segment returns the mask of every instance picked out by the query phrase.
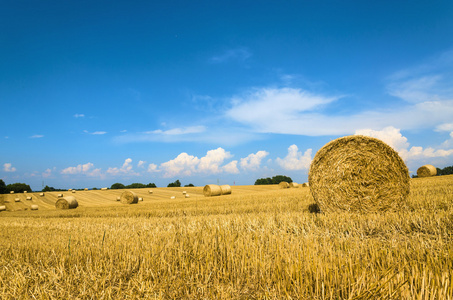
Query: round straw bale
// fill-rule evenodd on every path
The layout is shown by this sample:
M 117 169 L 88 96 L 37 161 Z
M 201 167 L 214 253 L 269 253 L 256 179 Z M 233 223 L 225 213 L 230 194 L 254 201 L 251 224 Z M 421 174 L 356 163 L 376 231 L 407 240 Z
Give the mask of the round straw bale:
M 282 182 L 279 183 L 279 188 L 281 189 L 285 189 L 290 187 L 289 183 L 287 182 L 282 181 Z
M 185 198 L 189 198 L 190 196 L 190 195 L 186 193 L 184 196 Z
M 59 198 L 64 196 L 63 195 L 63 193 L 62 195 L 61 193 L 56 196 L 59 197 Z
M 153 191 L 151 190 L 148 191 L 149 194 L 153 194 Z
M 213 196 L 220 196 L 222 191 L 220 186 L 218 185 L 211 184 L 209 185 L 205 185 L 203 192 L 204 196 L 208 197 Z
M 290 184 L 289 182 L 290 188 L 299 188 L 299 184 L 295 182 L 291 182 Z
M 75 197 L 71 196 L 68 196 L 58 199 L 55 205 L 57 209 L 74 209 L 78 207 L 78 203 Z
M 25 193 L 27 193 L 27 191 L 22 192 Z
M 332 141 L 323 146 L 316 154 L 311 164 L 309 172 L 309 180 L 310 190 L 314 199 L 322 211 L 332 211 L 339 210 L 369 212 L 375 212 L 398 208 L 405 203 L 410 189 L 410 180 L 407 167 L 396 151 L 379 139 L 357 135 L 340 138 Z
M 72 193 L 76 193 L 76 190 L 72 190 Z
M 417 172 L 417 176 L 420 177 L 428 177 L 437 175 L 437 170 L 435 166 L 427 164 L 429 165 L 425 165 L 419 168 L 418 168 Z
M 138 197 L 134 192 L 130 191 L 124 191 L 121 195 L 121 203 L 126 204 L 134 204 L 138 203 Z
M 68 189 L 69 192 L 73 191 L 71 190 L 73 189 Z
M 175 199 L 176 197 L 175 196 L 171 196 L 170 199 Z
M 144 198 L 140 197 L 139 196 L 138 201 L 143 201 L 143 199 Z
M 26 200 L 32 200 L 32 198 L 33 197 L 30 196 L 26 197 Z
M 31 210 L 38 210 L 38 205 L 34 205 L 36 204 L 32 205 L 31 206 Z
M 185 195 L 185 194 L 188 192 L 184 191 L 181 193 Z
M 103 187 L 103 188 L 100 189 L 102 190 L 108 190 L 108 188 L 107 187 Z
M 10 194 L 14 194 L 14 191 L 10 191 Z
M 122 200 L 120 199 L 122 198 L 118 196 L 116 199 L 118 201 Z
M 0 205 L 0 211 L 6 211 L 6 206 L 2 205 L 1 207 Z
M 230 185 L 221 185 L 220 187 L 221 191 L 221 195 L 225 195 L 233 193 L 232 192 L 232 190 Z
M 45 194 L 43 193 L 38 194 L 42 197 L 43 196 L 45 196 Z
M 14 201 L 16 202 L 20 202 L 20 198 L 15 198 Z
M 88 188 L 84 188 L 84 191 L 88 191 Z
M 303 182 L 302 187 L 309 187 L 309 183 L 307 182 L 305 183 L 304 184 Z

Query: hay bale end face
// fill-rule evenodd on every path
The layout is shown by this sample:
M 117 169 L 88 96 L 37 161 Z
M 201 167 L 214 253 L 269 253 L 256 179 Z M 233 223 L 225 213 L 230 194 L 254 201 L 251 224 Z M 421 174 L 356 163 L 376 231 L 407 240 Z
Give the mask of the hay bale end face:
M 121 203 L 126 204 L 134 204 L 138 203 L 138 197 L 134 192 L 130 191 L 124 191 L 121 195 L 120 199 Z
M 68 196 L 58 199 L 55 205 L 57 209 L 74 209 L 78 207 L 78 203 L 75 197 L 71 196 Z
M 141 197 L 138 198 L 139 201 L 143 201 L 143 198 Z
M 314 199 L 322 211 L 335 211 L 339 210 L 369 212 L 376 212 L 399 208 L 405 204 L 410 188 L 410 179 L 407 167 L 396 151 L 380 140 L 365 136 L 355 135 L 340 138 L 332 141 L 323 146 L 316 154 L 311 164 L 309 172 L 309 180 L 310 190 Z
M 184 194 L 185 199 L 186 198 L 190 198 L 190 195 L 186 193 L 187 194 Z
M 31 205 L 31 210 L 38 210 L 38 205 Z
M 290 187 L 289 183 L 287 182 L 282 181 L 282 182 L 279 183 L 279 188 L 281 189 L 285 189 Z
M 219 185 L 209 184 L 211 185 L 207 185 L 203 188 L 203 192 L 204 196 L 208 197 L 215 196 L 220 196 L 222 191 Z
M 171 196 L 170 199 L 175 199 L 176 197 L 175 196 Z
M 0 211 L 6 211 L 6 206 L 2 205 L 1 207 L 0 205 Z
M 221 185 L 220 187 L 221 191 L 221 195 L 225 195 L 233 193 L 232 192 L 232 190 L 230 185 Z
M 420 177 L 425 177 L 436 176 L 437 174 L 437 170 L 435 166 L 427 164 L 429 165 L 425 165 L 419 168 L 418 168 L 417 172 L 417 176 Z

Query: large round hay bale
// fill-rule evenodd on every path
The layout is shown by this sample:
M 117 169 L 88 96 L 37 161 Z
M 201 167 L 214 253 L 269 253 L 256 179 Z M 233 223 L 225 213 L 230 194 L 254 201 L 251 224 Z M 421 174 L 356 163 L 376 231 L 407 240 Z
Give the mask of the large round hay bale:
M 6 206 L 2 205 L 1 207 L 0 205 L 0 211 L 6 211 Z
M 38 205 L 31 205 L 31 210 L 38 210 Z
M 316 154 L 311 164 L 309 172 L 309 181 L 310 189 L 314 199 L 322 211 L 332 211 L 339 210 L 369 212 L 383 211 L 400 207 L 405 203 L 410 189 L 410 179 L 407 167 L 396 151 L 379 139 L 357 135 L 340 138 L 332 141 L 323 146 Z
M 221 195 L 225 195 L 233 193 L 232 192 L 232 190 L 230 185 L 221 185 L 220 187 L 221 191 Z
M 290 188 L 299 188 L 299 184 L 295 182 L 290 182 L 292 183 L 289 183 Z
M 55 205 L 57 209 L 74 209 L 78 207 L 78 203 L 75 197 L 71 196 L 66 196 L 61 198 L 56 201 Z
M 124 191 L 121 195 L 121 203 L 126 204 L 134 204 L 138 203 L 138 197 L 134 192 L 130 191 Z
M 437 175 L 437 168 L 432 165 L 426 164 L 428 165 L 421 166 L 423 167 L 418 168 L 417 172 L 417 176 L 420 177 L 428 177 Z
M 279 183 L 279 188 L 281 189 L 285 189 L 290 187 L 289 183 L 287 182 L 282 181 L 282 182 Z
M 209 197 L 213 196 L 217 196 L 221 195 L 222 190 L 221 189 L 219 185 L 209 184 L 210 185 L 205 185 L 204 189 L 203 187 L 203 192 L 204 196 Z

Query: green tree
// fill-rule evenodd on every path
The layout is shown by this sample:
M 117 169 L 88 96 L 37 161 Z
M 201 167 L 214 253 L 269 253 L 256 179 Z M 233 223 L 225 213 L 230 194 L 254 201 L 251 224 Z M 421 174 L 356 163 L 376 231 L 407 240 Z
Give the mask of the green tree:
M 4 194 L 8 192 L 7 191 L 6 185 L 4 181 L 0 179 L 0 194 Z
M 31 192 L 32 192 L 30 186 L 24 183 L 14 183 L 6 186 L 6 188 L 8 192 L 13 191 L 16 193 L 23 193 L 24 191 Z
M 111 189 L 122 189 L 126 188 L 125 185 L 124 185 L 120 183 L 114 183 L 113 185 L 112 183 Z
M 272 184 L 278 184 L 283 181 L 286 182 L 291 183 L 292 181 L 292 179 L 290 177 L 282 175 L 277 175 L 273 177 L 272 178 Z
M 167 187 L 180 187 L 181 185 L 181 184 L 179 180 L 176 180 L 176 181 L 167 185 Z
M 186 187 L 193 187 L 195 186 L 191 183 L 188 184 L 183 186 Z
M 131 184 L 126 186 L 126 188 L 135 189 L 141 188 L 145 188 L 148 187 L 144 184 L 140 183 L 133 183 Z
M 156 188 L 157 187 L 154 183 L 150 183 L 146 186 L 149 188 Z
M 267 185 L 272 184 L 272 179 L 270 178 L 260 178 L 255 181 L 255 185 Z

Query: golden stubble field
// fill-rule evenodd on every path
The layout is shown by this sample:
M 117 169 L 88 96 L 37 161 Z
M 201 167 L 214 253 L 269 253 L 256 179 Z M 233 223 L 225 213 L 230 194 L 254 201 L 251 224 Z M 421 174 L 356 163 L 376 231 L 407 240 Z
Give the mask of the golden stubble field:
M 202 187 L 188 188 L 158 188 L 149 196 L 148 189 L 134 190 L 145 201 L 132 205 L 125 205 L 116 201 L 122 190 L 94 191 L 79 191 L 72 195 L 79 200 L 79 208 L 71 210 L 55 210 L 56 193 L 46 193 L 45 198 L 33 193 L 33 200 L 14 201 L 15 195 L 3 195 L 1 200 L 10 211 L 0 213 L 0 299 L 290 299 L 452 299 L 453 241 L 453 176 L 411 179 L 411 191 L 408 204 L 402 211 L 370 214 L 340 212 L 315 214 L 307 210 L 313 201 L 308 188 L 280 189 L 276 186 L 232 186 L 232 195 L 208 198 L 202 197 Z M 30 211 L 28 207 L 33 201 L 40 206 L 38 211 Z M 191 198 L 182 198 L 183 189 Z

